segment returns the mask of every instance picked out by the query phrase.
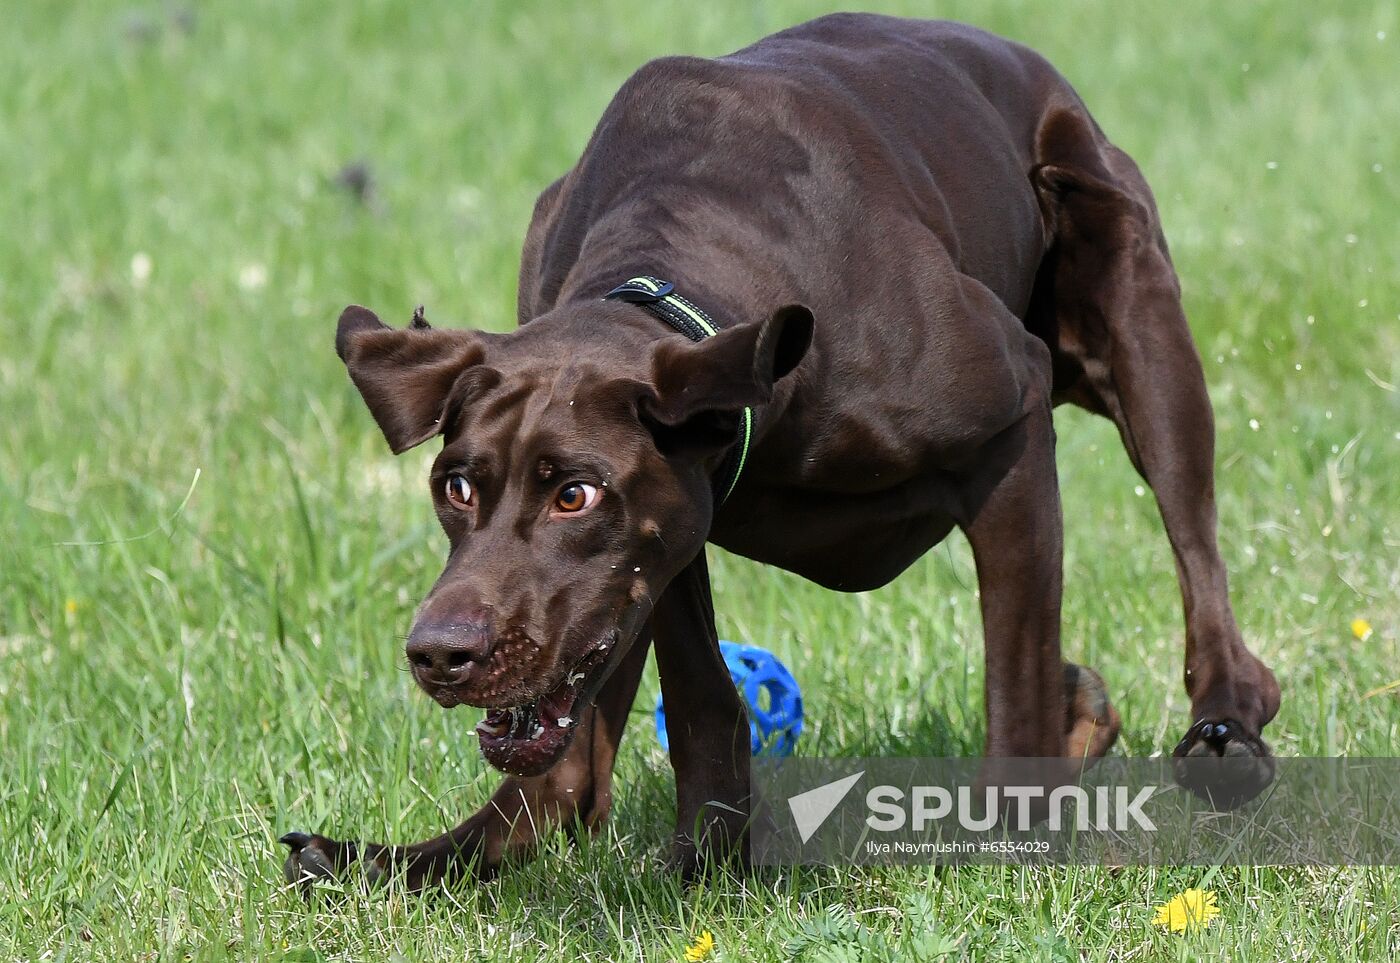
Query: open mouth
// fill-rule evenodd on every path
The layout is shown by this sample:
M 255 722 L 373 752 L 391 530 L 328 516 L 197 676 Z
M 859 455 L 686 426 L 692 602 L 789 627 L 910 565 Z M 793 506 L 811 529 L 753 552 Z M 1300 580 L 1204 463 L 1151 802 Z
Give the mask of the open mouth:
M 609 653 L 613 639 L 608 639 L 588 653 L 563 679 L 556 687 L 527 705 L 489 710 L 476 727 L 483 756 L 489 764 L 502 771 L 520 776 L 537 775 L 551 766 L 568 746 L 587 700 L 592 698 L 600 667 Z

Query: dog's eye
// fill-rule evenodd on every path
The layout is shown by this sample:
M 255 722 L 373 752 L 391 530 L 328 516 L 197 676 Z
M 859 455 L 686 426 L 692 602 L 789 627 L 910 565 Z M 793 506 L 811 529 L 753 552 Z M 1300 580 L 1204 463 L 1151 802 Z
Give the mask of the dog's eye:
M 455 509 L 464 510 L 471 504 L 474 493 L 469 481 L 463 475 L 455 474 L 448 477 L 445 486 L 445 494 L 448 501 Z
M 561 489 L 556 498 L 555 503 L 556 510 L 562 513 L 576 513 L 590 507 L 596 502 L 598 495 L 597 487 L 585 483 L 577 482 L 568 485 Z

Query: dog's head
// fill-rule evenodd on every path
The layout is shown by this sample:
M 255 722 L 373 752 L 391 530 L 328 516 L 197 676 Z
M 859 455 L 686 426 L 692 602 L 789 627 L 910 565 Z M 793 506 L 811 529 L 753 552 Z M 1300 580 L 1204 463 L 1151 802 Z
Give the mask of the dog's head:
M 450 546 L 445 569 L 420 607 L 405 650 L 415 682 L 445 708 L 464 703 L 491 709 L 478 727 L 485 758 L 500 769 L 526 776 L 548 769 L 569 743 L 573 724 L 635 639 L 658 593 L 704 548 L 714 508 L 710 474 L 739 433 L 742 409 L 769 401 L 776 382 L 795 367 L 811 341 L 812 315 L 800 306 L 785 307 L 766 319 L 732 327 L 696 345 L 680 336 L 638 339 L 635 305 L 604 302 L 560 311 L 588 312 L 593 337 L 580 343 L 558 343 L 555 324 L 535 322 L 507 335 L 430 328 L 417 317 L 407 329 L 390 329 L 367 309 L 352 305 L 341 314 L 335 346 L 395 454 L 440 435 L 445 439 L 430 476 L 430 494 Z

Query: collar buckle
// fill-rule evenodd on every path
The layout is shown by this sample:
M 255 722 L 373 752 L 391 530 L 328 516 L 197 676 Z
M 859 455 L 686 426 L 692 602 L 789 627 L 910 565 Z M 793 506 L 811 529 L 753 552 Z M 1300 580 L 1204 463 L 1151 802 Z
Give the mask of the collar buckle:
M 674 284 L 667 281 L 658 282 L 659 286 L 653 290 L 643 286 L 639 279 L 632 279 L 618 286 L 607 293 L 603 299 L 616 299 L 631 303 L 649 304 L 662 301 L 674 291 Z

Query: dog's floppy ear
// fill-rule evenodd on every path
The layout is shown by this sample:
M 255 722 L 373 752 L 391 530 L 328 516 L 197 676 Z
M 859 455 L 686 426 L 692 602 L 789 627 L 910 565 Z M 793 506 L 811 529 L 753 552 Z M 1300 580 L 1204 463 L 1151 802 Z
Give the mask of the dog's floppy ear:
M 353 304 L 342 312 L 337 327 L 336 350 L 395 455 L 409 450 L 443 431 L 448 417 L 484 382 L 487 369 L 477 368 L 485 354 L 480 334 L 468 331 L 431 329 L 415 313 L 415 323 L 403 331 L 389 328 L 369 309 Z
M 652 353 L 651 390 L 641 397 L 638 411 L 666 455 L 686 451 L 702 454 L 723 448 L 737 439 L 742 409 L 766 403 L 771 398 L 775 383 L 795 369 L 810 346 L 814 322 L 811 312 L 803 305 L 785 305 L 764 321 L 727 328 L 697 344 L 675 338 L 664 339 Z

